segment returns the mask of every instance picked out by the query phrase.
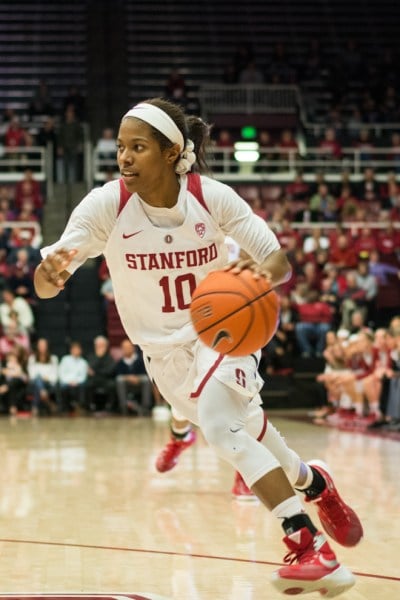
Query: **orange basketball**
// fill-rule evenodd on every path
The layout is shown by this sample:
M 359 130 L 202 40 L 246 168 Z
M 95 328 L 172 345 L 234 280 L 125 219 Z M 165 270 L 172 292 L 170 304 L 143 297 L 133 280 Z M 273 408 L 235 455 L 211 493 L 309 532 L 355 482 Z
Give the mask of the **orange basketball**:
M 237 275 L 229 271 L 216 271 L 209 274 L 199 285 L 193 293 L 190 310 L 192 322 L 197 333 L 202 341 L 217 352 L 234 356 L 244 356 L 252 353 L 264 347 L 271 339 L 275 333 L 279 320 L 279 299 L 277 293 L 272 290 L 268 281 L 264 277 L 254 279 L 252 270 L 246 269 Z

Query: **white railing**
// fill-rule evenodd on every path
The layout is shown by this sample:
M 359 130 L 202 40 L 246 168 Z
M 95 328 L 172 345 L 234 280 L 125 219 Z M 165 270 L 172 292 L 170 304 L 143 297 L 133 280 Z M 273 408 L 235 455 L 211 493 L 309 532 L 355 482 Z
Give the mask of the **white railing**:
M 46 149 L 39 146 L 10 148 L 1 146 L 0 149 L 0 182 L 10 182 L 17 181 L 23 178 L 25 169 L 31 169 L 38 181 L 45 181 L 46 177 Z
M 376 172 L 377 180 L 385 180 L 388 172 L 393 171 L 397 173 L 400 180 L 400 148 L 395 155 L 392 148 L 375 148 L 371 150 L 352 148 L 343 148 L 341 158 L 333 158 L 320 148 L 307 148 L 306 153 L 301 155 L 295 150 L 279 150 L 279 147 L 259 147 L 260 158 L 254 163 L 238 163 L 234 157 L 234 147 L 213 148 L 210 153 L 208 161 L 215 176 L 228 181 L 292 181 L 298 172 L 302 170 L 305 181 L 313 181 L 318 172 L 325 172 L 327 181 L 339 181 L 342 171 L 347 171 L 351 179 L 356 181 L 361 179 L 366 168 L 371 166 Z M 109 172 L 118 177 L 118 167 L 115 159 L 108 159 L 100 158 L 95 148 L 91 154 L 93 166 L 93 180 L 99 182 L 104 181 L 107 177 Z
M 327 180 L 339 180 L 342 172 L 347 171 L 353 180 L 360 180 L 365 169 L 369 167 L 374 168 L 378 179 L 386 178 L 388 172 L 393 171 L 397 173 L 400 179 L 400 148 L 396 152 L 391 148 L 375 148 L 371 150 L 352 148 L 342 148 L 341 158 L 334 158 L 321 148 L 308 148 L 301 156 L 298 150 L 280 149 L 276 147 L 259 147 L 260 159 L 253 163 L 238 163 L 234 158 L 234 148 L 214 148 L 209 160 L 214 174 L 228 180 L 271 181 L 283 180 L 292 181 L 299 171 L 303 172 L 305 180 L 313 181 L 317 172 L 324 172 L 327 176 Z

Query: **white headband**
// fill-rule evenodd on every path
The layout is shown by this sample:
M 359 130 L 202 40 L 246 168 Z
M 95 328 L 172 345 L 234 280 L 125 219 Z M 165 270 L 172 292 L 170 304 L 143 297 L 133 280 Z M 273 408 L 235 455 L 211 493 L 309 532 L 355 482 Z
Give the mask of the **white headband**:
M 196 161 L 196 156 L 194 152 L 194 145 L 191 140 L 187 140 L 186 146 L 184 146 L 184 138 L 181 132 L 174 122 L 167 113 L 153 104 L 145 103 L 139 103 L 127 112 L 123 118 L 128 117 L 134 117 L 142 120 L 152 126 L 159 131 L 173 143 L 179 145 L 180 149 L 180 159 L 175 167 L 175 172 L 181 175 L 190 171 L 192 166 Z
M 184 148 L 184 139 L 180 130 L 166 112 L 152 104 L 146 103 L 139 103 L 127 112 L 123 117 L 135 117 L 141 119 L 158 130 L 173 143 L 179 144 L 181 152 Z

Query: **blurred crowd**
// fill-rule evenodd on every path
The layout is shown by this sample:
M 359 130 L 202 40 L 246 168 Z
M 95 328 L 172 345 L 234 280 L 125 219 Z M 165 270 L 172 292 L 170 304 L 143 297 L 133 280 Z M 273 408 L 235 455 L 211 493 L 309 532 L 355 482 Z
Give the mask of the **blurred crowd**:
M 127 339 L 123 339 L 118 348 L 111 349 L 107 337 L 102 335 L 96 336 L 93 342 L 93 350 L 84 356 L 81 343 L 77 341 L 72 341 L 66 354 L 59 357 L 52 353 L 48 339 L 41 337 L 31 346 L 29 336 L 24 336 L 16 326 L 6 329 L 8 334 L 0 337 L 1 366 L 0 375 L 0 414 L 8 414 L 14 416 L 23 414 L 35 416 L 64 415 L 74 416 L 111 414 L 134 415 L 150 415 L 155 407 L 162 407 L 164 403 L 157 390 L 151 383 L 146 373 L 141 351 Z

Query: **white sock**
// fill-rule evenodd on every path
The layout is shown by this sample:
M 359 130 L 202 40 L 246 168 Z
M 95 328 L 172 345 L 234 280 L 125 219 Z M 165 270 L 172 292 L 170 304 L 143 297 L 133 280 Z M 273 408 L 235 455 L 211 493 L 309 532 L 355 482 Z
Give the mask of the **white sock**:
M 314 478 L 314 474 L 311 468 L 308 464 L 302 462 L 300 468 L 299 479 L 303 480 L 302 484 L 295 483 L 294 487 L 299 490 L 303 490 L 306 489 L 311 486 L 312 483 Z
M 288 519 L 294 516 L 305 512 L 303 508 L 302 504 L 298 496 L 295 495 L 288 498 L 279 504 L 271 511 L 273 515 L 279 519 Z

